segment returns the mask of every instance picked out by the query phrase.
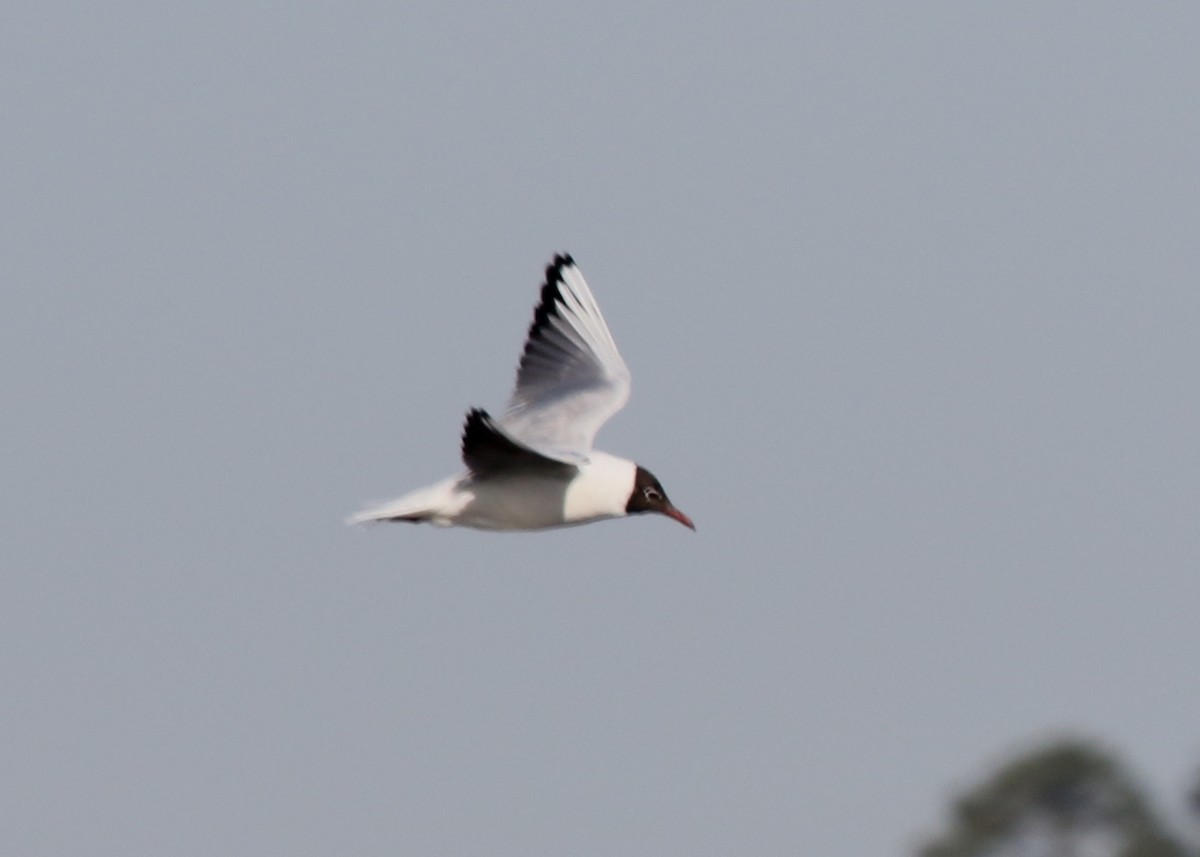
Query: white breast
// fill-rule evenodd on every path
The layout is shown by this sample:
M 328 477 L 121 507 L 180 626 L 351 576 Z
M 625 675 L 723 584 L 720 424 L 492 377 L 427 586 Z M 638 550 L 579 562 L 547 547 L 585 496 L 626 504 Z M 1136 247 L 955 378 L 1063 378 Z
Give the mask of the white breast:
M 592 451 L 589 462 L 579 465 L 579 474 L 568 486 L 564 506 L 564 516 L 567 523 L 581 522 L 603 518 L 624 516 L 636 475 L 636 466 L 633 462 L 600 452 Z

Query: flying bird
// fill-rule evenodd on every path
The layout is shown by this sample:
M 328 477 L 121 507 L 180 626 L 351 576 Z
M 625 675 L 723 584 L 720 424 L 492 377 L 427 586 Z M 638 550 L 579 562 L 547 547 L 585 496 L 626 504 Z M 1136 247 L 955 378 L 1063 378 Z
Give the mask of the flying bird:
M 672 504 L 657 477 L 636 463 L 591 448 L 599 428 L 626 404 L 630 393 L 630 375 L 591 292 L 570 255 L 557 255 L 548 267 L 519 364 L 515 387 L 502 417 L 496 419 L 480 408 L 467 413 L 460 443 L 465 472 L 352 516 L 349 524 L 385 521 L 427 522 L 439 526 L 464 526 L 487 530 L 534 530 L 572 525 L 648 512 L 664 514 L 695 531 L 692 520 Z

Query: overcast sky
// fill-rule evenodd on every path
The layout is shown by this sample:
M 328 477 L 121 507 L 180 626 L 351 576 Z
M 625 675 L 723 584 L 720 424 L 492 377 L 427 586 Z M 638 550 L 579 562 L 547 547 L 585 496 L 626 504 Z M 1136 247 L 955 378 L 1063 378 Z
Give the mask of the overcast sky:
M 0 824 L 5 853 L 28 855 L 902 855 L 936 829 L 949 795 L 1028 742 L 1071 732 L 1106 740 L 1172 808 L 1200 765 L 1200 534 L 1200 345 L 1200 5 L 1087 3 L 518 4 L 16 3 L 0 12 L 2 488 Z M 342 525 L 348 513 L 457 471 L 459 425 L 468 406 L 503 407 L 545 263 L 559 250 L 575 254 L 635 376 L 631 404 L 600 433 L 599 446 L 652 468 L 699 532 L 655 516 L 528 535 Z

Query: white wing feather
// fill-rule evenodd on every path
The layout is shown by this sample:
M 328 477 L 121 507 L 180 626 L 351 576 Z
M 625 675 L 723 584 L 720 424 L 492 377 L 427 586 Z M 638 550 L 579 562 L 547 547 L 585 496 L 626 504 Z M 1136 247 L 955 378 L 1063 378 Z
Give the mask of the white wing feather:
M 600 311 L 581 273 L 569 255 L 558 255 L 546 271 L 546 278 L 518 369 L 516 385 L 499 425 L 514 439 L 549 458 L 570 463 L 587 462 L 597 430 L 626 403 L 630 393 L 630 375 Z

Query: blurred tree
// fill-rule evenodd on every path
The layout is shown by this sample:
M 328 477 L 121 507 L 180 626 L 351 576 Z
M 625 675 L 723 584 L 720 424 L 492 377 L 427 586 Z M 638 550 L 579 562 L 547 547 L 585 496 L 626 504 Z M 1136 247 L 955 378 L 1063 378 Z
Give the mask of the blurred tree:
M 948 831 L 919 850 L 920 857 L 1171 857 L 1189 857 L 1192 853 L 1165 830 L 1126 771 L 1110 755 L 1083 741 L 1064 741 L 1035 750 L 1007 764 L 982 783 L 955 801 Z

